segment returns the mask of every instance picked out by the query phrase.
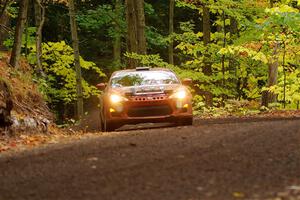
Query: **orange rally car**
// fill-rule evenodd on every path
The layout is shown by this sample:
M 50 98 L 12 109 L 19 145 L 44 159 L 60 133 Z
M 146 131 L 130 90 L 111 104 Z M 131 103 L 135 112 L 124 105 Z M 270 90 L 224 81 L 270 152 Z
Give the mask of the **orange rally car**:
M 172 122 L 181 125 L 192 125 L 193 121 L 192 108 L 192 95 L 185 85 L 188 85 L 192 83 L 192 79 L 185 79 L 180 81 L 172 70 L 161 68 L 154 68 L 141 67 L 134 69 L 117 71 L 113 73 L 108 83 L 101 83 L 96 86 L 103 91 L 102 95 L 100 97 L 100 126 L 102 131 L 112 131 L 126 124 L 134 124 L 150 122 Z

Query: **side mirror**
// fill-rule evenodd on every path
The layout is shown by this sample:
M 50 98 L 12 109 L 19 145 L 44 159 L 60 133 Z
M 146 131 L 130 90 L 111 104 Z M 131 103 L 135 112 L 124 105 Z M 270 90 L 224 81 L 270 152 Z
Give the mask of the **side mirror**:
M 186 78 L 182 80 L 182 84 L 188 86 L 190 86 L 192 83 L 192 79 L 188 78 Z
M 105 90 L 106 86 L 106 84 L 104 83 L 100 83 L 96 85 L 97 88 L 102 91 Z

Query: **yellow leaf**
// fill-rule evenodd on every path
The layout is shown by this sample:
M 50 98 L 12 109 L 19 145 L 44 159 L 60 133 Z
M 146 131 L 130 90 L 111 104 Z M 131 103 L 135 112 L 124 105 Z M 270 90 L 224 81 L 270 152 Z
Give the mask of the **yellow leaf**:
M 223 48 L 219 50 L 221 51 L 217 52 L 222 55 L 224 55 L 228 53 L 228 50 L 225 48 Z
M 240 192 L 234 192 L 233 195 L 235 198 L 244 198 L 245 196 L 246 195 Z

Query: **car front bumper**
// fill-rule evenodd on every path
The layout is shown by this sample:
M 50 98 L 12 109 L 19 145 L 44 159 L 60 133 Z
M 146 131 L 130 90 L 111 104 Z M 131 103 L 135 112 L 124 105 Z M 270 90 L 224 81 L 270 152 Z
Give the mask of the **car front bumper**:
M 106 112 L 106 118 L 108 122 L 111 122 L 123 124 L 134 124 L 148 122 L 174 122 L 180 118 L 192 118 L 192 106 L 191 99 L 187 98 L 182 100 L 172 99 L 161 97 L 138 97 L 140 98 L 129 99 L 128 101 L 108 106 Z

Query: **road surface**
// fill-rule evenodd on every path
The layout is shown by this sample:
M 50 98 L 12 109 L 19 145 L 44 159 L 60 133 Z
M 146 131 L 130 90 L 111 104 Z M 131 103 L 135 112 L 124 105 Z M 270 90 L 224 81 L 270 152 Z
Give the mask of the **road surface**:
M 96 135 L 86 139 L 62 144 L 52 145 L 26 152 L 0 156 L 0 200 L 26 199 L 31 200 L 69 200 L 81 200 L 85 199 L 110 200 L 195 200 L 259 199 L 294 200 L 300 199 L 300 120 L 259 121 L 254 122 L 248 121 L 232 123 L 203 123 L 188 127 L 166 127 L 147 130 L 132 130 Z

